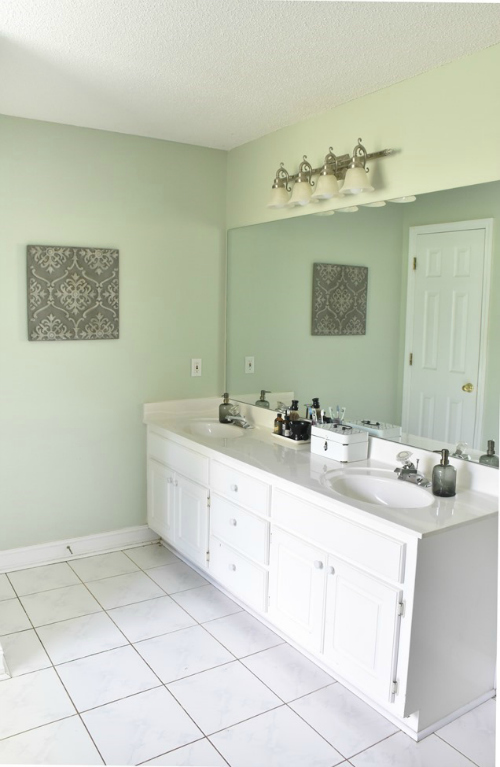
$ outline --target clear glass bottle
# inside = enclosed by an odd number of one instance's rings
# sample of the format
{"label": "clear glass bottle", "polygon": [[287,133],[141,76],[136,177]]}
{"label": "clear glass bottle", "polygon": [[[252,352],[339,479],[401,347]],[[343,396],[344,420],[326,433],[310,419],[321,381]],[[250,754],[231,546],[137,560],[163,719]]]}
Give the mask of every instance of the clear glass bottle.
{"label": "clear glass bottle", "polygon": [[495,453],[495,443],[493,440],[489,440],[487,444],[487,453],[479,457],[479,463],[490,466],[498,468],[499,466],[499,457]]}
{"label": "clear glass bottle", "polygon": [[441,451],[441,459],[440,463],[434,466],[432,474],[432,491],[435,496],[444,497],[452,497],[456,495],[456,471],[454,467],[449,464],[449,452],[446,448]]}

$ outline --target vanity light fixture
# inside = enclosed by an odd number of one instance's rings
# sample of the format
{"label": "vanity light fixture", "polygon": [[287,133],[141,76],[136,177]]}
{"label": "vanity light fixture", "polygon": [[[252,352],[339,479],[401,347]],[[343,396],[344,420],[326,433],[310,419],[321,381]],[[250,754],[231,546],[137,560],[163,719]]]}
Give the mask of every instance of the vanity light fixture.
{"label": "vanity light fixture", "polygon": [[335,197],[340,197],[344,195],[340,192],[339,183],[336,175],[337,169],[337,159],[331,146],[329,152],[325,157],[324,164],[320,172],[315,191],[311,196],[312,199],[319,200],[326,200]]}
{"label": "vanity light fixture", "polygon": [[[366,177],[369,169],[365,166],[367,160],[378,159],[393,154],[395,150],[387,149],[368,154],[359,137],[358,143],[354,148],[352,154],[335,155],[331,146],[321,167],[313,168],[304,154],[297,174],[290,174],[281,162],[275,176],[268,208],[278,208],[304,206],[311,202],[316,202],[342,196],[346,194],[352,195],[375,190]],[[317,182],[313,181],[314,176],[318,176]],[[292,182],[293,190],[289,187]]]}
{"label": "vanity light fixture", "polygon": [[291,199],[286,203],[286,207],[304,206],[311,201],[312,194],[311,189],[316,183],[312,180],[312,174],[313,170],[311,164],[307,161],[307,157],[305,154],[302,161],[299,166],[299,172],[293,188]]}
{"label": "vanity light fixture", "polygon": [[412,195],[407,195],[409,196],[403,196],[401,197],[388,200],[388,202],[397,203],[410,203],[415,201],[416,200],[416,196]]}
{"label": "vanity light fixture", "polygon": [[369,182],[367,178],[368,169],[366,166],[367,153],[365,148],[361,142],[361,138],[358,138],[358,144],[354,147],[350,164],[346,172],[345,179],[342,189],[342,195],[353,195],[365,192],[370,192],[374,191],[374,187]]}

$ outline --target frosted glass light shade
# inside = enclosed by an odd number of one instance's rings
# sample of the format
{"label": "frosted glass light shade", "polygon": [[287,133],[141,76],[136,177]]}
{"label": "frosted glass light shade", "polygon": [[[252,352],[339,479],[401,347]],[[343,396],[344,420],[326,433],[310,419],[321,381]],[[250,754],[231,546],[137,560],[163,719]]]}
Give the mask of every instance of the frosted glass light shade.
{"label": "frosted glass light shade", "polygon": [[386,201],[375,201],[377,202],[367,203],[363,204],[363,207],[375,208],[382,207],[386,205]]}
{"label": "frosted glass light shade", "polygon": [[347,195],[347,194],[352,195],[364,192],[370,192],[374,191],[373,186],[369,183],[365,169],[362,167],[354,167],[347,170],[344,183],[342,189],[342,194]]}
{"label": "frosted glass light shade", "polygon": [[416,200],[416,196],[412,195],[407,195],[409,196],[405,196],[389,200],[389,202],[398,203],[410,203],[415,201]]}
{"label": "frosted glass light shade", "polygon": [[287,207],[304,206],[310,202],[311,198],[311,187],[308,181],[297,181],[294,185],[291,198],[287,204]]}
{"label": "frosted glass light shade", "polygon": [[317,180],[316,184],[316,188],[312,195],[312,200],[326,200],[336,196],[340,196],[339,186],[337,178],[332,174],[328,174],[326,175],[320,175]]}
{"label": "frosted glass light shade", "polygon": [[353,213],[358,211],[360,209],[356,206],[349,206],[351,207],[342,208],[338,209],[337,212],[346,213]]}
{"label": "frosted glass light shade", "polygon": [[285,187],[275,187],[277,188],[272,188],[271,193],[267,207],[270,208],[284,208],[288,202],[290,196],[288,192]]}

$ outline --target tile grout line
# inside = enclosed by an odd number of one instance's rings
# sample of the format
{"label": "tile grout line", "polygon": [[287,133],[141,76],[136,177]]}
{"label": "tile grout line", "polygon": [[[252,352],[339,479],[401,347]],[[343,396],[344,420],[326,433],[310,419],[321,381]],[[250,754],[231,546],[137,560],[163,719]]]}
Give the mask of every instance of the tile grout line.
{"label": "tile grout line", "polygon": [[[72,698],[69,694],[57,671],[55,666],[52,662],[52,660],[47,652],[45,647],[30,617],[21,601],[19,600],[22,607],[32,627],[35,634],[45,651],[52,665],[52,667],[64,690],[79,719],[88,735],[104,765],[105,761],[92,736],[85,724]],[[19,735],[30,730],[25,730],[21,733],[16,733]],[[54,722],[49,722],[47,724],[51,724]],[[71,717],[65,717],[62,719],[69,718]],[[61,720],[53,720],[57,722]],[[39,728],[31,728],[35,730]]]}
{"label": "tile grout line", "polygon": [[474,767],[481,767],[477,763],[468,756],[461,751],[455,746],[447,741],[446,739],[439,735],[439,731],[435,731],[433,734],[437,736],[441,741],[445,743],[463,756],[468,760],[469,760]]}

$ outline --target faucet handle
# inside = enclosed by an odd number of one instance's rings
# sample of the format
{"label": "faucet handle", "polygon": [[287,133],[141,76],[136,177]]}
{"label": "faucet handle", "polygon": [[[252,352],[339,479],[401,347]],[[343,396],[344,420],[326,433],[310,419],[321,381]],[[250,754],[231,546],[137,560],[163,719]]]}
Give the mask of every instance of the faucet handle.
{"label": "faucet handle", "polygon": [[413,454],[411,451],[400,451],[396,456],[396,460],[399,462],[403,463],[405,465],[409,463],[409,460]]}

